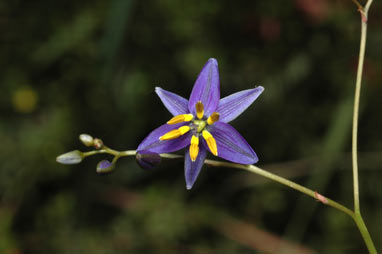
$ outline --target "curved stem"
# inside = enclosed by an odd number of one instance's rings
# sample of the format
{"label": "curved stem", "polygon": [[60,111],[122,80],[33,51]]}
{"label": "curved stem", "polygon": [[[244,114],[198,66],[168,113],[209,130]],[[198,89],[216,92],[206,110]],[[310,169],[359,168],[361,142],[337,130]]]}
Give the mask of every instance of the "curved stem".
{"label": "curved stem", "polygon": [[[262,176],[269,179],[280,183],[314,198],[322,203],[337,209],[349,215],[354,219],[354,212],[342,205],[310,189],[284,178],[269,172],[253,165],[247,165],[206,159],[204,163],[211,166],[220,167],[225,167],[232,168],[243,169]],[[102,150],[97,150],[84,153],[84,157],[90,156],[95,154],[106,153],[113,155],[117,158],[129,156],[136,156],[136,150],[117,151],[104,146]],[[164,154],[160,154],[161,158],[170,159],[174,159],[183,158],[183,156],[174,154],[162,153]]]}
{"label": "curved stem", "polygon": [[[325,197],[318,193],[310,189],[284,178],[269,172],[253,165],[247,165],[206,159],[204,163],[211,166],[220,167],[225,167],[232,168],[243,169],[262,176],[274,181],[278,182],[289,187],[305,194],[314,198],[322,203],[337,209],[345,213],[354,218],[354,212],[342,205],[330,199]],[[106,147],[101,150],[84,153],[86,157],[87,156],[99,153],[107,153],[117,156],[115,157],[135,156],[137,151],[133,150],[128,150],[119,152]],[[164,154],[160,154],[161,157],[167,159],[173,159],[184,158],[180,155],[163,153]]]}
{"label": "curved stem", "polygon": [[355,3],[353,4],[356,4],[359,10],[362,10],[363,8],[361,4],[356,0],[351,0]]}
{"label": "curved stem", "polygon": [[[352,141],[352,151],[353,185],[354,207],[355,212],[358,213],[360,212],[359,197],[359,193],[358,170],[357,147],[358,121],[359,109],[360,94],[363,68],[365,49],[366,41],[366,23],[362,21],[361,37],[360,46],[359,59],[357,73],[355,92],[353,114],[353,118]],[[360,10],[361,16],[364,15],[362,10]]]}
{"label": "curved stem", "polygon": [[372,239],[364,222],[362,217],[360,213],[355,213],[354,217],[353,218],[362,236],[370,254],[377,254],[377,251],[375,247]]}
{"label": "curved stem", "polygon": [[322,203],[337,209],[345,213],[354,218],[354,214],[351,210],[340,204],[330,199],[323,196],[315,191],[298,184],[294,182],[279,176],[262,169],[253,165],[247,165],[225,162],[209,160],[206,160],[205,163],[214,166],[220,166],[234,168],[243,169],[262,176],[287,186],[298,191],[314,198]]}
{"label": "curved stem", "polygon": [[[317,192],[303,186],[285,178],[279,176],[253,165],[236,164],[236,163],[212,160],[207,159],[204,163],[211,166],[218,167],[224,167],[242,169],[262,176],[269,179],[277,182],[307,195],[326,205],[330,206],[348,215],[355,221],[368,248],[370,253],[377,253],[372,240],[365,224],[364,223],[360,213],[355,213],[351,210],[335,201],[328,198],[322,195]],[[97,154],[105,153],[116,156],[113,161],[121,157],[132,156],[136,156],[136,150],[117,151],[105,146],[102,149],[83,153],[84,157],[85,157]],[[161,158],[170,159],[176,159],[183,158],[183,156],[174,154],[170,154],[164,153],[165,154],[160,154]]]}
{"label": "curved stem", "polygon": [[355,94],[354,100],[353,119],[352,142],[353,185],[354,207],[354,219],[360,231],[370,253],[377,253],[376,249],[366,226],[361,215],[360,210],[359,191],[358,168],[357,144],[358,128],[359,107],[361,86],[365,52],[366,44],[367,28],[368,16],[368,12],[373,0],[368,0],[364,8],[356,1],[352,0],[357,4],[361,17],[361,30],[360,47],[356,81]]}
{"label": "curved stem", "polygon": [[361,36],[360,43],[359,58],[357,72],[355,92],[354,102],[353,117],[352,143],[352,153],[353,175],[353,185],[354,207],[355,214],[360,213],[359,190],[358,171],[357,146],[358,124],[359,106],[362,76],[363,71],[364,59],[366,43],[367,27],[368,11],[373,0],[368,0],[364,8],[360,7],[357,5],[360,12],[361,18]]}
{"label": "curved stem", "polygon": [[221,166],[235,168],[243,169],[262,176],[287,186],[298,191],[314,198],[322,203],[332,207],[349,215],[355,222],[361,234],[368,249],[370,254],[377,254],[377,252],[371,237],[365,224],[360,213],[356,213],[344,206],[310,189],[282,177],[276,175],[257,167],[253,165],[245,165],[226,162],[215,161],[211,160],[206,160],[205,163],[214,166]]}
{"label": "curved stem", "polygon": [[88,157],[97,154],[103,154],[105,153],[120,157],[123,156],[131,156],[135,155],[135,151],[130,150],[128,151],[118,151],[105,146],[103,146],[102,149],[98,150],[93,150],[88,152],[84,152],[83,155],[84,157]]}

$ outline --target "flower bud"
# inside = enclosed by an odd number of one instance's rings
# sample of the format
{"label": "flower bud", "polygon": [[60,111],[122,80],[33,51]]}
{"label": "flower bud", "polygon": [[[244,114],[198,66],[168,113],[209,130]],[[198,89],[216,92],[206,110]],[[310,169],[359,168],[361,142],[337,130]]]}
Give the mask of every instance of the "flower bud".
{"label": "flower bud", "polygon": [[103,146],[103,141],[101,139],[95,138],[94,140],[94,144],[93,144],[96,149],[98,150],[102,148]]}
{"label": "flower bud", "polygon": [[136,156],[136,160],[139,166],[144,169],[151,169],[160,164],[161,160],[161,158],[159,154],[143,150],[144,151],[141,151],[137,152]]}
{"label": "flower bud", "polygon": [[104,160],[100,161],[97,165],[96,169],[97,173],[101,174],[110,173],[114,168],[114,164],[107,160]]}
{"label": "flower bud", "polygon": [[83,159],[83,154],[82,152],[78,150],[73,150],[75,151],[68,152],[61,155],[56,158],[56,160],[58,163],[65,164],[76,164],[80,163]]}
{"label": "flower bud", "polygon": [[87,134],[81,134],[79,137],[80,140],[84,145],[90,147],[88,146],[93,146],[94,144],[94,138],[91,136]]}

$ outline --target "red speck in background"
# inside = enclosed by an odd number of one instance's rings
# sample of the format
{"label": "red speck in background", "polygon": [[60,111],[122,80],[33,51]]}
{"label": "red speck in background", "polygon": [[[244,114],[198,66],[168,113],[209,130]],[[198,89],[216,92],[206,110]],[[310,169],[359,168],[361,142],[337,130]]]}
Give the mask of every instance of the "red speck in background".
{"label": "red speck in background", "polygon": [[327,1],[328,0],[295,0],[295,4],[297,8],[301,10],[306,16],[310,18],[313,23],[321,23],[327,16],[329,8]]}
{"label": "red speck in background", "polygon": [[260,28],[260,34],[263,39],[267,41],[274,41],[278,39],[280,35],[281,26],[279,20],[270,18],[264,18],[260,20],[259,30]]}

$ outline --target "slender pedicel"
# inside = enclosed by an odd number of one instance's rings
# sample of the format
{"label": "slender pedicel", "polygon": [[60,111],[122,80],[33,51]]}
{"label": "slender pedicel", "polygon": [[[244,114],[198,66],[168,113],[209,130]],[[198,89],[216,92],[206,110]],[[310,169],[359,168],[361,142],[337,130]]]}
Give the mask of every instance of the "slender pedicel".
{"label": "slender pedicel", "polygon": [[168,132],[159,138],[161,140],[169,140],[177,138],[186,133],[190,130],[190,127],[188,126],[183,126],[179,128]]}

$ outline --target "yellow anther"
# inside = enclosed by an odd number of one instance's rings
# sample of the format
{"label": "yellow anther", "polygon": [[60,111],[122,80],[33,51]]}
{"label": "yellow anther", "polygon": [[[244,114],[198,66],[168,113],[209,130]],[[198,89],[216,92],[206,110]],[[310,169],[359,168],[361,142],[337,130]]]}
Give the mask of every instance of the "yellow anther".
{"label": "yellow anther", "polygon": [[188,126],[183,126],[178,129],[181,133],[181,135],[183,135],[189,131],[190,129],[190,127]]}
{"label": "yellow anther", "polygon": [[188,126],[183,126],[179,128],[168,132],[159,138],[161,140],[169,140],[177,138],[186,133],[190,130],[190,127]]}
{"label": "yellow anther", "polygon": [[178,123],[191,121],[193,119],[193,115],[191,114],[183,114],[175,116],[168,121],[167,124],[172,125],[172,124],[176,124]]}
{"label": "yellow anther", "polygon": [[196,112],[198,119],[202,119],[204,115],[204,106],[201,101],[198,101],[195,106],[196,108]]}
{"label": "yellow anther", "polygon": [[210,126],[211,125],[219,120],[220,114],[216,112],[214,112],[208,117],[207,122]]}
{"label": "yellow anther", "polygon": [[191,144],[189,149],[189,153],[191,160],[191,161],[195,161],[198,155],[199,151],[199,138],[195,136],[192,136],[191,140]]}
{"label": "yellow anther", "polygon": [[211,135],[211,133],[206,130],[205,129],[202,133],[203,138],[205,139],[210,150],[212,154],[214,154],[216,157],[218,154],[217,147],[215,138]]}

